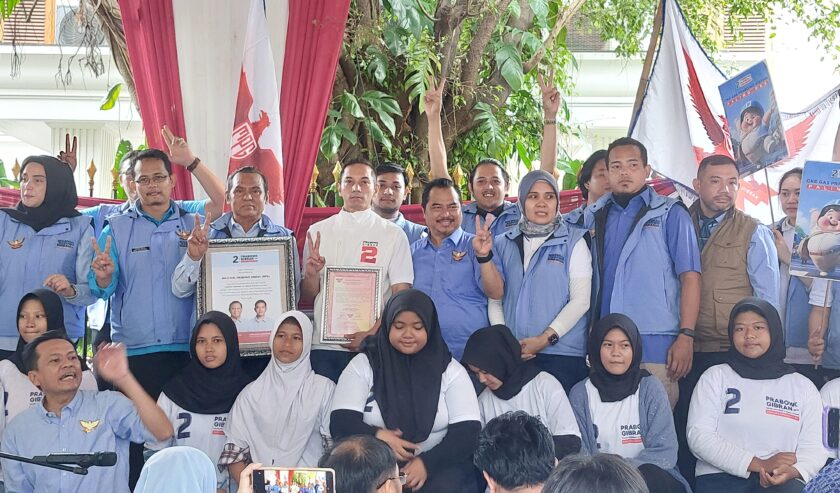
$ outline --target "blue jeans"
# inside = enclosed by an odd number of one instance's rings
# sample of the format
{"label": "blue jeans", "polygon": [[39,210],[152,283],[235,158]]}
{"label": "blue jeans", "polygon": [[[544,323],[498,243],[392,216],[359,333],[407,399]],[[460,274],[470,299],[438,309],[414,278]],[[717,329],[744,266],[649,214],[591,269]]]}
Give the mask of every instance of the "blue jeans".
{"label": "blue jeans", "polygon": [[734,476],[724,473],[717,473],[697,476],[696,481],[695,493],[716,493],[720,492],[733,493],[800,493],[804,488],[804,484],[800,479],[795,479],[781,485],[775,486],[768,488],[762,488],[759,481],[759,474],[753,473],[746,479]]}
{"label": "blue jeans", "polygon": [[578,357],[538,353],[534,360],[539,369],[552,375],[561,383],[567,395],[573,386],[587,377],[589,372],[584,357]]}

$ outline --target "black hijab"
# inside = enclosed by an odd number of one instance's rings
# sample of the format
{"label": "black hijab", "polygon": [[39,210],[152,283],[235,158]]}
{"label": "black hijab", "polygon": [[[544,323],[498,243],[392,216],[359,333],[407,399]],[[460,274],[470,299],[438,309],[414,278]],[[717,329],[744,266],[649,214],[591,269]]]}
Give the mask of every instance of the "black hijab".
{"label": "black hijab", "polygon": [[73,173],[68,165],[51,156],[41,155],[43,156],[30,156],[25,159],[21,168],[21,177],[28,164],[33,162],[41,164],[45,170],[47,185],[44,200],[40,206],[32,208],[26,206],[20,201],[12,208],[1,209],[16,220],[29,226],[38,231],[53,224],[63,217],[74,217],[81,214],[75,209],[78,202]]}
{"label": "black hijab", "polygon": [[[209,311],[197,321],[193,329],[190,341],[190,350],[191,360],[181,373],[168,382],[162,390],[175,404],[187,411],[202,414],[221,414],[229,412],[239,393],[251,380],[241,365],[239,345],[235,323],[228,315],[218,311]],[[196,352],[196,342],[200,327],[211,322],[218,326],[226,343],[227,355],[223,364],[216,369],[208,369],[199,361]]]}
{"label": "black hijab", "polygon": [[536,377],[540,371],[533,361],[523,361],[521,355],[521,345],[506,325],[494,325],[477,330],[469,337],[464,350],[462,360],[463,366],[472,365],[492,375],[503,382],[500,388],[492,392],[501,399],[508,400],[517,395],[525,385]]}
{"label": "black hijab", "polygon": [[[766,380],[779,378],[787,374],[795,372],[794,368],[783,361],[786,355],[783,327],[777,310],[767,301],[754,297],[747,297],[738,302],[733,308],[730,315],[728,327],[728,333],[730,345],[727,355],[727,362],[731,368],[743,378],[757,380]],[[758,314],[767,321],[771,342],[770,346],[765,353],[757,358],[750,358],[742,354],[736,349],[733,338],[736,316],[744,312],[752,312]]]}
{"label": "black hijab", "polygon": [[[21,299],[15,314],[15,328],[18,329],[18,321],[24,302],[35,299],[40,300],[47,318],[47,331],[57,331],[66,335],[66,329],[64,323],[64,313],[62,301],[56,293],[47,289],[37,289],[24,295]],[[23,338],[19,336],[16,348],[14,352],[8,359],[16,366],[19,371],[25,375],[28,373],[24,365],[22,356],[26,343]],[[88,369],[86,363],[80,359],[83,371]]]}
{"label": "black hijab", "polygon": [[[431,432],[439,402],[442,375],[451,360],[451,354],[441,334],[438,317],[433,301],[423,292],[409,288],[392,296],[383,310],[381,327],[377,334],[366,339],[363,351],[369,359],[373,374],[373,394],[380,408],[386,429],[401,429],[403,439],[416,443],[426,440]],[[397,350],[389,341],[391,326],[398,315],[405,311],[415,312],[423,322],[427,335],[426,345],[414,355],[406,355]]]}
{"label": "black hijab", "polygon": [[[620,401],[633,394],[638,390],[641,379],[651,374],[640,368],[642,356],[641,338],[636,324],[626,315],[618,313],[610,313],[596,322],[589,336],[588,349],[588,357],[591,368],[590,381],[596,387],[603,402],[615,402]],[[602,362],[600,352],[601,346],[606,336],[614,328],[619,328],[625,333],[632,347],[633,355],[629,369],[623,375],[614,375],[607,371]]]}

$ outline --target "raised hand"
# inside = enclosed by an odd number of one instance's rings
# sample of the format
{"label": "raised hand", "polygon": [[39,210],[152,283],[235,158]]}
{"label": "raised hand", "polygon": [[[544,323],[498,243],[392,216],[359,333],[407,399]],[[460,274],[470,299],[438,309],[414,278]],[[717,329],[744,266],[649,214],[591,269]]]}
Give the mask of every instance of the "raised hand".
{"label": "raised hand", "polygon": [[112,237],[107,235],[104,251],[100,249],[96,238],[91,238],[95,255],[90,266],[94,272],[98,286],[103,289],[110,285],[115,268],[113,260],[110,253]]}
{"label": "raised hand", "polygon": [[75,289],[66,276],[59,274],[53,274],[46,278],[43,284],[47,288],[51,289],[63,297],[68,298],[72,298],[77,294]]}
{"label": "raised hand", "polygon": [[70,134],[66,132],[65,139],[65,149],[59,152],[58,159],[66,163],[70,166],[71,170],[75,171],[77,164],[77,138],[75,135],[72,139],[72,145],[71,147]]}
{"label": "raised hand", "polygon": [[116,383],[126,377],[130,374],[125,346],[120,343],[109,343],[100,346],[94,358],[94,363],[97,375],[111,383]]}
{"label": "raised hand", "polygon": [[211,217],[208,213],[202,226],[200,215],[195,213],[194,227],[191,232],[187,246],[187,252],[190,258],[195,261],[201,260],[206,253],[209,245],[207,237],[211,221]]}
{"label": "raised hand", "polygon": [[426,115],[440,115],[442,106],[442,97],[445,84],[445,79],[437,83],[433,76],[430,75],[428,79],[428,88],[424,96],[424,103]]}
{"label": "raised hand", "polygon": [[476,257],[487,257],[493,249],[493,236],[490,227],[495,219],[492,214],[487,214],[483,227],[481,224],[481,220],[480,216],[476,216],[475,221],[475,236],[472,240],[472,244]]}
{"label": "raised hand", "polygon": [[161,134],[166,144],[169,151],[171,161],[176,164],[183,166],[189,166],[196,158],[190,149],[185,139],[175,136],[169,128],[165,124],[161,130]]}
{"label": "raised hand", "polygon": [[554,70],[552,69],[548,74],[547,79],[544,79],[541,73],[538,73],[538,82],[542,95],[544,116],[549,119],[555,118],[559,110],[562,98],[558,90],[554,84]]}
{"label": "raised hand", "polygon": [[317,232],[314,242],[311,235],[308,231],[307,234],[307,240],[309,252],[304,268],[304,277],[313,277],[319,274],[321,270],[325,267],[326,261],[324,257],[320,255],[319,251],[321,238],[320,232]]}

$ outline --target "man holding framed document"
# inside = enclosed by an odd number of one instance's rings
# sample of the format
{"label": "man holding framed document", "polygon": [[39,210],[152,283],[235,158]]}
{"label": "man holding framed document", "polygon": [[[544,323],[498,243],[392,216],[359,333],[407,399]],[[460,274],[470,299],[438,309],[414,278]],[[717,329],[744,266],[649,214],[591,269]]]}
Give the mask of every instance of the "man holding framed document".
{"label": "man holding framed document", "polygon": [[366,160],[356,159],[344,163],[339,190],[345,205],[339,213],[311,226],[304,250],[305,265],[301,287],[301,300],[314,300],[315,327],[311,363],[314,371],[335,381],[352,358],[366,335],[377,330],[381,307],[393,293],[409,288],[413,282],[414,274],[407,238],[401,228],[379,216],[371,210],[371,201],[376,188],[373,167]]}

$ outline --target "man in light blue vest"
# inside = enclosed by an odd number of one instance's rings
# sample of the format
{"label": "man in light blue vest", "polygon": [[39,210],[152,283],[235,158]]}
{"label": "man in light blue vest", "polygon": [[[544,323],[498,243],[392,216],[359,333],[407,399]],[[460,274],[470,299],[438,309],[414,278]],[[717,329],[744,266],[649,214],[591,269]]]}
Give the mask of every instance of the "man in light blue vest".
{"label": "man in light blue vest", "polygon": [[689,372],[692,363],[694,334],[700,299],[700,258],[694,225],[685,207],[677,200],[661,196],[645,184],[652,168],[647,161],[647,151],[641,143],[631,138],[620,138],[608,146],[607,163],[611,191],[588,208],[586,228],[595,227],[594,255],[597,274],[593,276],[593,285],[596,292],[596,314],[602,317],[609,313],[625,313],[638,325],[642,337],[643,355],[642,366],[661,381],[667,390],[672,407],[678,399],[679,391],[677,382]]}
{"label": "man in light blue vest", "polygon": [[[163,386],[189,362],[189,335],[195,320],[194,296],[179,298],[172,293],[172,279],[175,269],[187,250],[187,239],[201,227],[194,216],[183,211],[169,198],[176,182],[169,157],[159,149],[149,149],[138,153],[130,186],[138,193],[138,198],[124,214],[111,216],[100,237],[88,279],[91,291],[102,299],[111,298],[111,337],[114,342],[123,343],[127,349],[129,366],[145,390],[156,400]],[[135,482],[142,464],[142,447],[131,447],[131,485]]]}
{"label": "man in light blue vest", "polygon": [[424,226],[407,220],[399,210],[409,190],[408,175],[402,167],[394,163],[386,162],[377,166],[374,171],[377,184],[377,189],[373,197],[372,206],[373,211],[381,217],[394,223],[404,231],[410,245],[419,239],[425,230]]}

